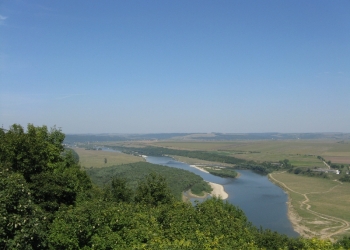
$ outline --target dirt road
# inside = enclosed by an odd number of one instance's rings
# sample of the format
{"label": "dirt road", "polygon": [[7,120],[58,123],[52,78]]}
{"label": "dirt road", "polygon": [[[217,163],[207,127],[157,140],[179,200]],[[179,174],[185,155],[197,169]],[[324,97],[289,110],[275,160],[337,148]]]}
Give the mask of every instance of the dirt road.
{"label": "dirt road", "polygon": [[[303,196],[304,200],[300,204],[300,209],[304,210],[311,214],[315,216],[320,219],[318,221],[314,221],[313,224],[322,224],[326,225],[331,223],[335,224],[333,223],[340,224],[336,226],[326,227],[322,229],[318,232],[312,231],[304,223],[301,225],[302,218],[293,212],[289,211],[288,215],[292,223],[295,230],[301,235],[306,237],[310,237],[310,235],[317,236],[323,239],[327,239],[334,240],[332,237],[336,235],[341,234],[350,229],[350,224],[349,222],[339,218],[325,214],[320,213],[312,210],[312,206],[309,204],[310,200],[307,195],[310,194],[317,194],[330,192],[338,186],[343,184],[341,182],[337,185],[324,192],[317,192],[301,193],[296,191],[289,187],[284,183],[276,179],[273,175],[277,175],[285,172],[285,171],[279,173],[269,174],[269,178],[273,181],[279,185],[288,192],[292,192]],[[291,206],[289,210],[295,210]],[[289,201],[289,205],[292,206],[290,202]],[[328,166],[329,168],[328,164],[324,163]]]}

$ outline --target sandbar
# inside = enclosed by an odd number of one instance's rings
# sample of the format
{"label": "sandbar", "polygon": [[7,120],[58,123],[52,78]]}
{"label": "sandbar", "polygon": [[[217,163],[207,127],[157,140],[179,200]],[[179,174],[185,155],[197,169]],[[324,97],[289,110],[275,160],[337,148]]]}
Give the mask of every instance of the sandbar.
{"label": "sandbar", "polygon": [[189,166],[197,169],[203,172],[208,173],[209,173],[209,172],[202,168],[195,165],[191,165]]}
{"label": "sandbar", "polygon": [[214,190],[211,193],[211,195],[219,197],[222,199],[226,199],[228,198],[228,194],[225,191],[223,186],[222,185],[210,182],[208,182],[212,188]]}
{"label": "sandbar", "polygon": [[218,197],[222,199],[226,199],[228,198],[228,194],[224,191],[224,187],[222,185],[210,182],[207,183],[213,188],[211,189],[213,189],[211,193],[206,193],[202,196],[196,195],[191,192],[191,190],[188,190],[185,195],[184,193],[183,199],[186,200],[186,196],[188,198],[198,198],[203,199],[208,197],[208,195],[214,196]]}

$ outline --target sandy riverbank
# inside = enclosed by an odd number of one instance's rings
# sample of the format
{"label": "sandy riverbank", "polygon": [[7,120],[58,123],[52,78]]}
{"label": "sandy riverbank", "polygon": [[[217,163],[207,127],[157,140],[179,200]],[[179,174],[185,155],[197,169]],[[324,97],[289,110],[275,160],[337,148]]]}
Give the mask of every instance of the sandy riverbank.
{"label": "sandy riverbank", "polygon": [[[223,186],[222,185],[210,182],[208,182],[212,188],[213,190],[210,194],[213,196],[221,197],[221,199],[226,199],[228,198],[228,194],[225,191]],[[208,171],[202,168],[195,165],[190,165],[190,166],[199,170],[206,173],[210,173]],[[192,194],[191,195],[196,197],[197,198],[202,198],[204,197],[199,197]]]}
{"label": "sandy riverbank", "polygon": [[202,199],[207,197],[209,195],[219,197],[222,199],[226,199],[228,198],[228,194],[225,191],[223,186],[222,185],[210,182],[207,183],[212,187],[213,191],[210,194],[206,193],[205,195],[201,196],[196,195],[191,192],[191,190],[187,191],[187,194],[184,196],[187,196],[189,198],[198,198]]}
{"label": "sandy riverbank", "polygon": [[285,185],[277,180],[271,174],[268,175],[269,180],[277,185],[282,188],[287,195],[288,197],[287,206],[288,212],[287,210],[287,215],[290,221],[295,232],[296,232],[301,236],[306,238],[310,238],[310,236],[315,236],[313,232],[312,232],[306,227],[302,225],[301,224],[302,218],[298,215],[293,206],[291,202],[291,198],[289,194],[289,191]]}
{"label": "sandy riverbank", "polygon": [[228,198],[228,194],[225,191],[223,186],[222,185],[210,182],[208,182],[211,186],[213,190],[211,193],[211,195],[219,197],[221,197],[221,199],[226,199]]}
{"label": "sandy riverbank", "polygon": [[208,171],[202,168],[195,165],[191,165],[189,166],[197,169],[203,172],[208,173],[210,173]]}
{"label": "sandy riverbank", "polygon": [[295,211],[292,204],[291,203],[289,195],[288,196],[288,203],[287,201],[288,210],[287,214],[290,221],[293,227],[294,231],[298,233],[301,236],[306,238],[310,238],[310,236],[315,236],[308,228],[300,224],[300,222],[302,219]]}

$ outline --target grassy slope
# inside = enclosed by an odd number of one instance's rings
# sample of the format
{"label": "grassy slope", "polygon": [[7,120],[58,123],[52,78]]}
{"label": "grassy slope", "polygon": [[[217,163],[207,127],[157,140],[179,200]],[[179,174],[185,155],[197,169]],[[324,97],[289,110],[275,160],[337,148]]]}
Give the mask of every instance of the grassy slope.
{"label": "grassy slope", "polygon": [[[82,148],[74,148],[74,150],[78,153],[80,160],[81,166],[86,168],[95,167],[99,168],[102,167],[109,167],[109,166],[125,164],[137,162],[144,161],[144,159],[140,157],[125,154],[116,152],[110,152],[95,150],[86,150]],[[105,158],[107,159],[107,163],[104,162]]]}
{"label": "grassy slope", "polygon": [[[327,220],[322,216],[315,215],[306,209],[307,204],[311,206],[310,208],[312,211],[345,220],[350,222],[350,212],[349,208],[350,206],[350,183],[340,183],[331,179],[314,178],[286,173],[274,173],[273,177],[284,184],[289,188],[287,190],[292,202],[293,207],[302,219],[300,223],[309,228],[317,234],[321,233],[323,229],[341,225],[340,222]],[[305,196],[302,194],[306,194],[309,200],[304,206],[301,202],[305,201]],[[335,231],[339,229],[339,228],[332,230]]]}

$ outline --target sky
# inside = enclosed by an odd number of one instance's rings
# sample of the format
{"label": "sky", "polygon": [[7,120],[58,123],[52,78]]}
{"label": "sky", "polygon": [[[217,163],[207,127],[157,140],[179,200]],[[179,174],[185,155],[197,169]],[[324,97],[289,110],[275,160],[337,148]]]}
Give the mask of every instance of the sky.
{"label": "sky", "polygon": [[279,132],[284,133],[323,132],[350,132],[350,1],[298,0],[291,1],[271,0],[262,1],[240,0],[215,1],[201,0],[151,1],[81,0],[72,1],[64,0],[0,0],[0,126],[7,129],[14,123],[27,127],[28,122],[37,126],[59,127],[65,133],[208,133],[212,132],[231,133]]}

